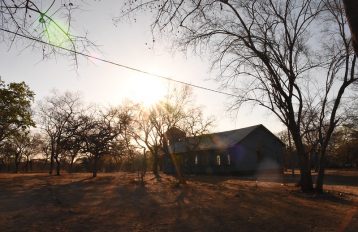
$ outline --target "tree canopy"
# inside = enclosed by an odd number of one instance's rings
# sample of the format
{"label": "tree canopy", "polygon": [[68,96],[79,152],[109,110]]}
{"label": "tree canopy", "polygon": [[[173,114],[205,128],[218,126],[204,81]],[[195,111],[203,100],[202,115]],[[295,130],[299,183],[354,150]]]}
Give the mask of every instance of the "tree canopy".
{"label": "tree canopy", "polygon": [[34,92],[23,82],[17,83],[13,82],[5,85],[5,82],[0,80],[0,143],[11,135],[19,131],[24,131],[30,127],[35,125],[32,116],[31,105],[34,99]]}

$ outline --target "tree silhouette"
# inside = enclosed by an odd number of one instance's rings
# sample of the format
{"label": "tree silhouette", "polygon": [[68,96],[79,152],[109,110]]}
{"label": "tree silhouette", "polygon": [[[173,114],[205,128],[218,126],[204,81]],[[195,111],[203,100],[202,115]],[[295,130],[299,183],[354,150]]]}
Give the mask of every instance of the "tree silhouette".
{"label": "tree silhouette", "polygon": [[[154,13],[153,30],[165,33],[177,43],[178,47],[185,49],[191,48],[199,52],[207,52],[212,54],[213,66],[220,71],[218,78],[224,88],[232,90],[239,97],[233,98],[232,110],[238,110],[245,104],[249,103],[263,107],[272,112],[289,130],[295,145],[299,159],[301,178],[300,184],[302,191],[309,192],[313,191],[313,185],[310,168],[309,155],[303,144],[303,123],[307,99],[314,99],[313,104],[320,116],[319,122],[321,150],[321,169],[317,184],[319,192],[323,182],[325,150],[338,118],[339,108],[344,92],[357,80],[356,71],[356,60],[351,48],[351,43],[344,18],[342,19],[343,6],[339,0],[292,0],[288,1],[272,0],[235,1],[217,0],[188,1],[182,0],[163,0],[161,1],[127,1],[125,6],[124,15],[133,17],[137,13],[147,10]],[[322,126],[328,122],[330,126]],[[322,74],[326,79],[322,80]]]}

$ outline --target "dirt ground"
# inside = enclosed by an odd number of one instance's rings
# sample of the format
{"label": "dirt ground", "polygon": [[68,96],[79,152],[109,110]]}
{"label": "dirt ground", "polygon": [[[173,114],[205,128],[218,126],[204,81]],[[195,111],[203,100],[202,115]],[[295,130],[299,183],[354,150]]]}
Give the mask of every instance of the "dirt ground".
{"label": "dirt ground", "polygon": [[287,173],[284,178],[265,175],[259,175],[255,177],[189,176],[187,185],[183,187],[178,187],[173,177],[163,174],[159,182],[149,173],[146,177],[146,183],[143,187],[135,181],[136,174],[124,173],[99,174],[97,178],[91,178],[89,173],[73,174],[64,174],[60,176],[50,176],[46,174],[0,174],[0,231],[163,231],[353,231],[358,231],[358,171],[329,171],[326,179],[328,192],[322,196],[307,195],[299,192],[294,184],[298,176],[292,177]]}

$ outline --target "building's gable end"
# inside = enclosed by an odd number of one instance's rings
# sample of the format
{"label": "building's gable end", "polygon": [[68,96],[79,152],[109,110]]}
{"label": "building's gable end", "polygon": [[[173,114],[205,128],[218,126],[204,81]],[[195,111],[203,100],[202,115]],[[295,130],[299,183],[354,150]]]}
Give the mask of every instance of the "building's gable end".
{"label": "building's gable end", "polygon": [[246,148],[249,152],[247,152],[252,163],[256,163],[258,169],[278,169],[282,166],[283,152],[284,147],[281,141],[277,137],[264,127],[258,128],[249,135],[243,140],[239,143]]}

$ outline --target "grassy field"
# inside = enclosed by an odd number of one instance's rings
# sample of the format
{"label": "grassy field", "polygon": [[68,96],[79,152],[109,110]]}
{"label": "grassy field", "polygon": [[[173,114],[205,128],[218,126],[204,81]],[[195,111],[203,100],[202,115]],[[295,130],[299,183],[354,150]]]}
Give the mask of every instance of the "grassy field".
{"label": "grassy field", "polygon": [[155,180],[152,175],[146,175],[146,186],[141,186],[135,181],[136,175],[129,173],[100,174],[94,180],[89,173],[73,174],[65,174],[61,176],[49,176],[45,174],[0,174],[0,231],[353,231],[358,231],[358,173],[354,171],[329,171],[327,177],[326,194],[322,196],[313,196],[300,193],[294,185],[295,179],[286,174],[285,178],[262,175],[257,177],[228,177],[194,176],[188,177],[188,185],[181,187],[176,187],[174,178],[163,174],[160,181]]}

